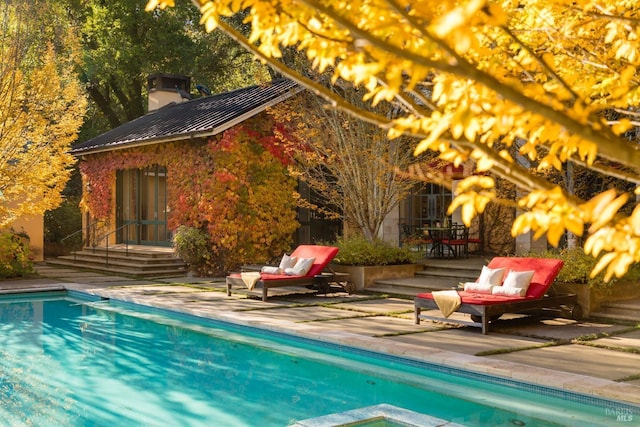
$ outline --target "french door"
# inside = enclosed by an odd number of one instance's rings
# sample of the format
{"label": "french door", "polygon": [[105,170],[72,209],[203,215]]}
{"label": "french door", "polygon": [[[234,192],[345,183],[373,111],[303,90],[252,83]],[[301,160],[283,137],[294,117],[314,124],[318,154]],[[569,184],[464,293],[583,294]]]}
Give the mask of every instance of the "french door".
{"label": "french door", "polygon": [[120,243],[156,246],[170,246],[170,238],[167,226],[167,191],[166,168],[158,165],[140,169],[121,170],[117,172],[116,193],[117,224],[118,229],[117,238]]}

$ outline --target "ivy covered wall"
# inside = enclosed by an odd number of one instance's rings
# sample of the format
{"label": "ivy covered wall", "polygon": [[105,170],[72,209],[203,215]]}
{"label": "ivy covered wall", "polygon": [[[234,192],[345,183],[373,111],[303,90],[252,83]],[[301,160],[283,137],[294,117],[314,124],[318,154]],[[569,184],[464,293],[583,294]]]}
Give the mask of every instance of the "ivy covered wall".
{"label": "ivy covered wall", "polygon": [[275,134],[284,134],[267,114],[262,114],[209,140],[165,143],[86,156],[79,164],[85,189],[82,206],[94,220],[104,221],[108,228],[113,229],[116,171],[159,165],[165,166],[167,171],[168,207],[168,227],[173,231],[182,224],[206,230],[210,238],[212,260],[210,273],[225,273],[245,263],[264,263],[281,255],[290,248],[293,234],[299,225],[296,219],[297,194],[295,180],[286,173],[290,159]]}

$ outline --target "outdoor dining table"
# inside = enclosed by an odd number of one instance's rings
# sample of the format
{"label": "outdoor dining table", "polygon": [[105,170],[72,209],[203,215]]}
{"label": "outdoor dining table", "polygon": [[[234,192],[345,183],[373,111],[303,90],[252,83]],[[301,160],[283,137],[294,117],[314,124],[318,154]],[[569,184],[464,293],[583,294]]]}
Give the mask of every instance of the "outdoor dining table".
{"label": "outdoor dining table", "polygon": [[446,244],[446,241],[450,240],[453,228],[449,227],[427,226],[422,228],[424,234],[428,236],[432,243],[431,249],[429,253],[436,258],[445,258],[445,248],[447,251],[447,256],[453,254],[455,257],[455,251],[450,246]]}

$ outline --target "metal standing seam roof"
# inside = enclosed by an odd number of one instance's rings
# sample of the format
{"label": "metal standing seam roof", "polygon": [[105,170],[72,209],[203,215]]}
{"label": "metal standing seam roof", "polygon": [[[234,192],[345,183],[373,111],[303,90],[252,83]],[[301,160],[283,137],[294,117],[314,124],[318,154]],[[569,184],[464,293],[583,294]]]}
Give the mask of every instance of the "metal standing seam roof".
{"label": "metal standing seam roof", "polygon": [[294,81],[282,79],[265,84],[253,86],[179,103],[172,103],[95,137],[74,146],[69,153],[75,155],[81,155],[150,144],[210,136],[217,134],[253,116],[299,92],[302,88]]}

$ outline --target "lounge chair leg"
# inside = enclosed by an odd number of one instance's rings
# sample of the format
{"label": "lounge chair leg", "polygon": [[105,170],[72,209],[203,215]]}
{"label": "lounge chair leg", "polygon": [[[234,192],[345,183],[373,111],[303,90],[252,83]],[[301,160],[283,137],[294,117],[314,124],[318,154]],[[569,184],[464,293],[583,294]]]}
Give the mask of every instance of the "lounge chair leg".
{"label": "lounge chair leg", "polygon": [[414,312],[414,316],[415,324],[418,325],[420,324],[420,318],[421,308],[419,307],[415,307]]}
{"label": "lounge chair leg", "polygon": [[486,313],[482,315],[482,333],[483,335],[487,335],[488,334],[489,324],[489,317]]}
{"label": "lounge chair leg", "polygon": [[227,296],[231,296],[231,286],[232,286],[230,282],[228,281],[226,282]]}
{"label": "lounge chair leg", "polygon": [[267,301],[268,288],[267,288],[266,284],[263,283],[262,297],[262,301],[265,302]]}

